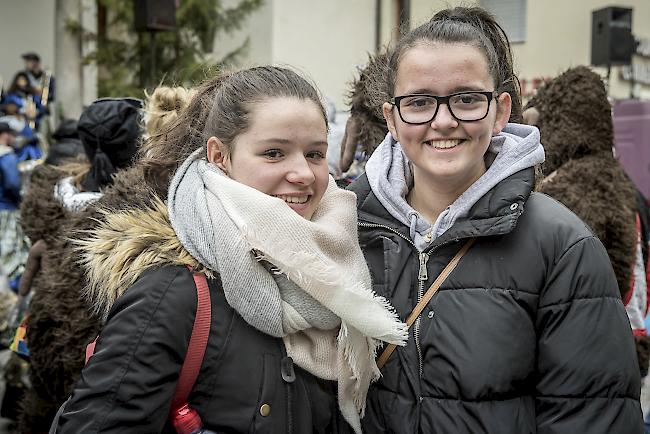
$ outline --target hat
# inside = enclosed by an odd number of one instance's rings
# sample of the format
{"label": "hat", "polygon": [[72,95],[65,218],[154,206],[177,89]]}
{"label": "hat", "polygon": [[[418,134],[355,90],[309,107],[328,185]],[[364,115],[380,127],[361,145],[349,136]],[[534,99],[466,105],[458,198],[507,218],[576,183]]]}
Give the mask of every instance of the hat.
{"label": "hat", "polygon": [[79,139],[79,135],[77,129],[77,121],[73,119],[64,119],[59,125],[52,135],[52,138],[57,141],[68,139]]}
{"label": "hat", "polygon": [[10,133],[14,135],[16,135],[17,134],[15,130],[7,123],[3,122],[0,122],[0,134],[5,133]]}
{"label": "hat", "polygon": [[34,52],[29,52],[22,54],[21,58],[22,57],[25,60],[31,60],[35,61],[40,62],[40,58],[38,54]]}
{"label": "hat", "polygon": [[82,184],[86,191],[96,191],[100,188],[111,183],[112,175],[120,169],[128,166],[133,160],[139,147],[141,135],[141,113],[142,101],[131,98],[103,98],[95,101],[83,111],[78,122],[77,129],[85,151],[92,166],[92,170]]}

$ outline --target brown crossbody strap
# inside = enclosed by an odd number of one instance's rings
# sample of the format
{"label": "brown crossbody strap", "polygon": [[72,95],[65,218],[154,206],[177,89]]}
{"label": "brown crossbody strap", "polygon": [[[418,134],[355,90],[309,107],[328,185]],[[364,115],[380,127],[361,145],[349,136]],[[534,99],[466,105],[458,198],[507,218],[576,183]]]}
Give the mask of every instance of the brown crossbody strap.
{"label": "brown crossbody strap", "polygon": [[[468,240],[447,265],[438,276],[429,288],[420,301],[414,308],[406,320],[407,328],[410,328],[442,284],[455,268],[463,256],[470,248],[475,241],[475,237]],[[377,366],[381,370],[397,346],[393,344],[389,344],[384,350],[377,360]]]}

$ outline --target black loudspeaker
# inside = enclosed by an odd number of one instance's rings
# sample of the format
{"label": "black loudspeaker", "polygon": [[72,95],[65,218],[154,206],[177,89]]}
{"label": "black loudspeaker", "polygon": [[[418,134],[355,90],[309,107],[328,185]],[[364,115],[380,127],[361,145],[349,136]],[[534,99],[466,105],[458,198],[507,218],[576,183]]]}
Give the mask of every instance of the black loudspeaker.
{"label": "black loudspeaker", "polygon": [[632,32],[632,8],[608,7],[591,12],[592,14],[591,64],[596,66],[617,65],[626,65],[631,63],[632,56],[636,48],[636,44]]}
{"label": "black loudspeaker", "polygon": [[134,0],[134,23],[136,31],[167,31],[174,30],[176,26],[176,0]]}

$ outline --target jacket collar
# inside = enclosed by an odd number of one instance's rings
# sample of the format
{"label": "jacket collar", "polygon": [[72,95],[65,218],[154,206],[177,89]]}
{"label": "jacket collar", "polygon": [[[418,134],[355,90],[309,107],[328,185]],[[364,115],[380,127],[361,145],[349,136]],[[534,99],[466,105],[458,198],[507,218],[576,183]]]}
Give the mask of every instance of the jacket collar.
{"label": "jacket collar", "polygon": [[[517,224],[518,219],[523,213],[525,203],[533,189],[535,182],[535,169],[531,167],[520,171],[503,180],[477,201],[471,209],[466,217],[460,219],[448,230],[436,239],[427,250],[431,250],[443,245],[465,238],[501,235],[511,232]],[[348,188],[357,194],[357,205],[360,223],[385,226],[398,233],[409,238],[409,229],[389,214],[383,207],[372,191],[365,174],[360,177]]]}
{"label": "jacket collar", "polygon": [[166,205],[155,195],[149,203],[139,208],[133,208],[117,211],[106,208],[99,210],[98,224],[94,229],[81,233],[75,244],[80,257],[80,263],[85,268],[88,284],[84,291],[85,296],[91,304],[96,314],[105,319],[116,299],[147,269],[155,266],[174,265],[191,266],[195,271],[204,273],[211,278],[215,276],[189,254],[181,244],[170,224]]}

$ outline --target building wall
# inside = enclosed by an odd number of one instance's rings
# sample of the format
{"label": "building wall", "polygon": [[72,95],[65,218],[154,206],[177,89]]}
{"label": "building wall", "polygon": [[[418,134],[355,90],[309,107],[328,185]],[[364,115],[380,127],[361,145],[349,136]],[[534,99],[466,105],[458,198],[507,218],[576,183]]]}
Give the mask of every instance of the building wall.
{"label": "building wall", "polygon": [[[228,34],[222,33],[217,34],[213,53],[212,60],[217,61],[223,58],[229,53],[241,46],[248,39],[249,43],[240,61],[240,66],[245,67],[267,64],[271,63],[273,57],[272,40],[272,35],[274,24],[272,17],[273,15],[273,1],[266,0],[260,8],[251,13],[249,17],[242,22],[241,29]],[[223,7],[233,7],[240,2],[238,0],[222,0]]]}
{"label": "building wall", "polygon": [[[333,100],[339,110],[344,109],[348,84],[354,77],[358,67],[367,61],[367,53],[375,52],[375,0],[357,0],[353,1],[339,0],[322,1],[288,0],[266,0],[265,5],[250,16],[240,30],[230,35],[219,35],[215,51],[215,59],[223,55],[249,37],[250,43],[247,55],[240,61],[240,66],[244,67],[263,64],[290,65],[314,82],[323,95]],[[228,0],[232,3],[237,0]]]}
{"label": "building wall", "polygon": [[323,94],[335,101],[337,107],[342,108],[348,82],[353,79],[357,66],[365,64],[368,52],[374,52],[375,39],[374,0],[358,0],[352,1],[342,0],[318,1],[290,0],[275,0],[274,4],[273,61],[280,64],[285,63],[293,66],[304,72],[313,79]]}
{"label": "building wall", "polygon": [[8,87],[15,73],[24,68],[21,54],[30,51],[38,52],[44,69],[54,71],[55,51],[55,24],[54,20],[55,8],[55,0],[46,1],[38,0],[21,0],[19,1],[2,1],[0,5],[0,59],[0,75],[4,80],[4,89]]}

